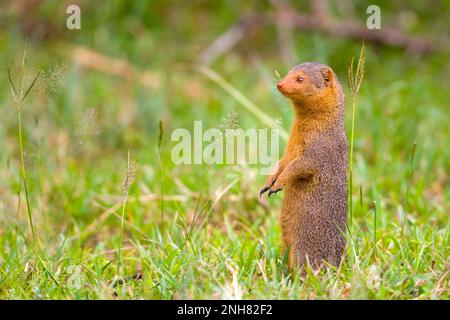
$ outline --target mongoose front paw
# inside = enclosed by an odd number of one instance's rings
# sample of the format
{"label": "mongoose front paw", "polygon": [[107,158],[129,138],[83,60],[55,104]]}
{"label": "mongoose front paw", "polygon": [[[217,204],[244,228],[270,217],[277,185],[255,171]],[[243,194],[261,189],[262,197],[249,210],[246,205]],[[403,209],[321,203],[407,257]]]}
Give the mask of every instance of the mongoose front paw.
{"label": "mongoose front paw", "polygon": [[274,176],[270,176],[265,185],[260,191],[260,197],[273,186],[276,181],[276,178]]}
{"label": "mongoose front paw", "polygon": [[283,179],[280,179],[279,177],[271,187],[269,191],[268,197],[269,195],[269,198],[271,194],[274,194],[280,191],[284,188],[284,184]]}

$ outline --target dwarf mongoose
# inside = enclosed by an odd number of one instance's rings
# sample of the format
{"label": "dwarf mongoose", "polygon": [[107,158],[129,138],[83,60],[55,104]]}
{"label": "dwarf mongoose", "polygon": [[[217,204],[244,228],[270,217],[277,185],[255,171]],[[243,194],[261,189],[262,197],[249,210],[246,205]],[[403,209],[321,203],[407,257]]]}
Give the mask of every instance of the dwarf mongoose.
{"label": "dwarf mongoose", "polygon": [[288,264],[291,268],[304,266],[308,262],[314,268],[321,267],[326,262],[333,265],[339,265],[345,251],[345,234],[347,214],[347,141],[344,125],[344,95],[340,84],[333,70],[326,65],[314,62],[306,62],[296,66],[277,84],[277,88],[283,95],[291,100],[295,115],[285,153],[278,163],[275,173],[268,178],[260,194],[269,191],[269,196],[283,189],[285,193],[280,219],[282,232],[283,250],[289,250]]}

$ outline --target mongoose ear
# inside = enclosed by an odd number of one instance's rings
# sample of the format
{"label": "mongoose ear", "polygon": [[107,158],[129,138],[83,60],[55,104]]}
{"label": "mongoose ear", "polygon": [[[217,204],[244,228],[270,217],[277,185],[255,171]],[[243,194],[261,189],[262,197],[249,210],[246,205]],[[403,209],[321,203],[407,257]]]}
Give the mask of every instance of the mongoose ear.
{"label": "mongoose ear", "polygon": [[328,67],[326,67],[321,70],[326,86],[328,86],[332,84],[333,76],[333,71]]}

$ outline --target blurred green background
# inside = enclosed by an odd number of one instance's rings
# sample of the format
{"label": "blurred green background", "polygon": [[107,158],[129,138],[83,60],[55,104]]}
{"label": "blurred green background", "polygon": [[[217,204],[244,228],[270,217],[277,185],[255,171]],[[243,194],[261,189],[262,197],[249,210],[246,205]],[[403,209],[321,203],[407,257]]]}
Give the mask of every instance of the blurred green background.
{"label": "blurred green background", "polygon": [[[1,297],[103,298],[115,296],[123,297],[171,298],[224,297],[214,295],[229,277],[230,266],[219,258],[207,262],[207,277],[183,268],[217,249],[227,253],[220,256],[236,261],[239,278],[244,282],[242,297],[345,297],[345,284],[338,293],[318,290],[316,283],[300,293],[288,286],[284,295],[279,295],[283,276],[274,271],[274,285],[260,274],[256,263],[243,268],[243,261],[269,258],[266,251],[279,246],[277,219],[281,196],[269,201],[257,199],[264,179],[253,166],[174,166],[170,159],[170,133],[177,128],[193,129],[193,120],[203,120],[203,128],[216,127],[231,121],[244,128],[261,127],[261,122],[218,84],[192,69],[185,63],[206,64],[288,131],[292,116],[289,103],[276,92],[277,72],[282,76],[296,63],[316,61],[330,65],[339,77],[347,95],[346,122],[349,133],[351,107],[346,75],[351,56],[358,56],[366,30],[367,6],[377,4],[381,9],[381,33],[402,34],[397,44],[382,36],[376,42],[366,38],[366,71],[356,108],[354,179],[355,226],[353,231],[367,263],[362,273],[367,275],[371,265],[382,266],[392,262],[392,269],[380,276],[389,290],[367,289],[352,296],[379,298],[448,297],[450,181],[449,41],[448,30],[450,2],[394,1],[245,1],[31,1],[0,2],[0,59],[2,66],[0,100],[0,229]],[[34,254],[26,240],[30,238],[20,168],[17,132],[17,111],[13,106],[8,83],[7,64],[13,64],[13,79],[18,82],[21,58],[27,43],[26,82],[40,70],[41,76],[25,104],[23,111],[24,149],[34,223],[45,250],[41,272],[21,280],[12,280],[7,274],[19,274]],[[143,273],[153,284],[146,288],[144,284],[129,284],[135,290],[118,293],[108,286],[117,274],[108,262],[118,240],[120,227],[120,207],[123,178],[127,169],[127,149],[131,152],[137,168],[127,207],[124,248],[133,240],[123,274]],[[67,269],[82,260],[108,284],[98,292],[46,287],[44,279],[60,268],[61,286],[72,273]],[[200,245],[188,259],[175,262],[169,252],[175,234],[183,239],[185,226],[195,224],[196,214],[208,211],[205,228],[210,235],[198,242],[210,245],[207,250]],[[75,3],[81,8],[81,30],[68,30],[66,7]],[[378,232],[380,256],[372,257],[373,232]],[[146,243],[147,254],[162,260],[145,263],[146,256],[136,243]],[[222,52],[216,56],[208,48],[219,39]],[[404,226],[411,234],[399,244],[393,240],[403,235]],[[399,275],[411,276],[411,286],[403,286]],[[158,149],[160,119],[163,125],[162,146]],[[373,210],[377,211],[378,231],[373,230]],[[342,32],[355,26],[357,30],[349,35]],[[269,257],[281,262],[277,251]],[[418,289],[416,276],[425,281]],[[296,22],[289,23],[291,15],[298,15]],[[404,39],[416,44],[405,48]],[[391,258],[397,254],[401,257],[395,264]],[[186,224],[175,223],[181,215]],[[404,263],[417,267],[412,272]],[[349,275],[343,282],[354,283]],[[31,280],[35,289],[26,289]],[[33,259],[37,271],[41,264]]]}

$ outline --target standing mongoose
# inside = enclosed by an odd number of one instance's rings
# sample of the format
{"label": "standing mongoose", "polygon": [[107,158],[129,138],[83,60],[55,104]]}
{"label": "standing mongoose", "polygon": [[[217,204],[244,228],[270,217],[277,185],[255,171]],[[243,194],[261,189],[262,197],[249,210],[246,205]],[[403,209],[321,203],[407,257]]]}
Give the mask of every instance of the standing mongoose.
{"label": "standing mongoose", "polygon": [[312,268],[320,268],[326,262],[332,265],[339,265],[344,254],[347,213],[347,141],[344,125],[344,95],[340,84],[335,74],[329,66],[314,62],[306,62],[296,66],[277,84],[277,88],[283,95],[291,100],[295,115],[285,153],[278,163],[275,173],[268,178],[260,194],[261,195],[268,190],[270,195],[284,189],[285,195],[280,218],[282,234],[283,251],[289,250],[288,264],[291,268],[304,266],[308,262]]}

